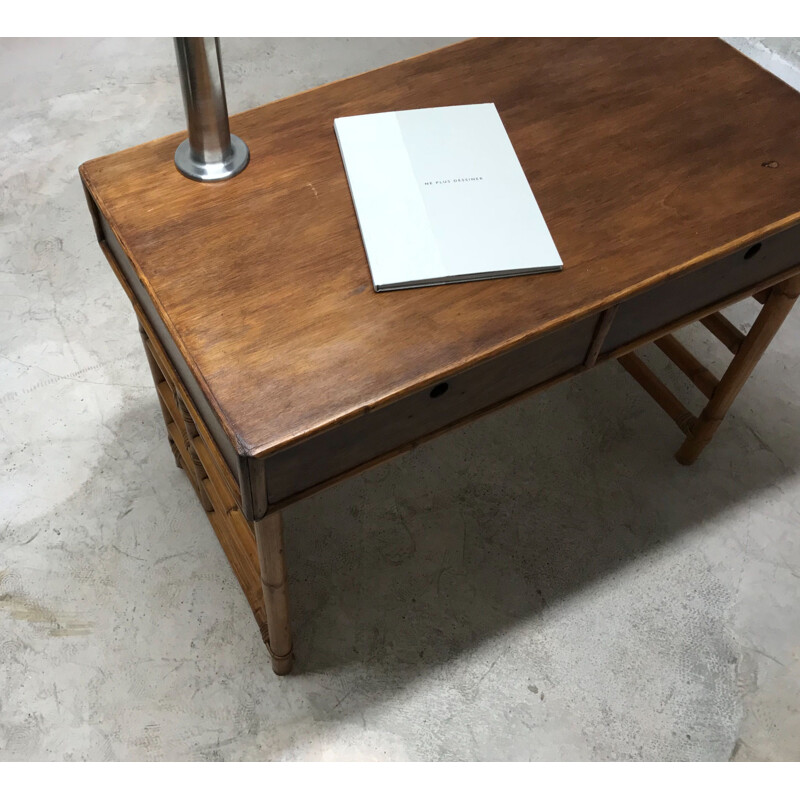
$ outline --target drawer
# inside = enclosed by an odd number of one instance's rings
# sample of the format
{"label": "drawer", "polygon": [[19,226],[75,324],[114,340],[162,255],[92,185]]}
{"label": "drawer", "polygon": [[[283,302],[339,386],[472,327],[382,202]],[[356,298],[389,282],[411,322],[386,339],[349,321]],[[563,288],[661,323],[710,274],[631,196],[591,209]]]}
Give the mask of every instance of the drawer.
{"label": "drawer", "polygon": [[582,365],[586,356],[598,319],[597,314],[555,331],[407,397],[358,417],[335,428],[267,457],[266,470],[269,503],[277,503],[426,436]]}
{"label": "drawer", "polygon": [[685,316],[721,301],[734,294],[779,274],[800,262],[800,225],[764,239],[759,243],[682,276],[670,280],[620,304],[602,350],[604,354],[612,351]]}

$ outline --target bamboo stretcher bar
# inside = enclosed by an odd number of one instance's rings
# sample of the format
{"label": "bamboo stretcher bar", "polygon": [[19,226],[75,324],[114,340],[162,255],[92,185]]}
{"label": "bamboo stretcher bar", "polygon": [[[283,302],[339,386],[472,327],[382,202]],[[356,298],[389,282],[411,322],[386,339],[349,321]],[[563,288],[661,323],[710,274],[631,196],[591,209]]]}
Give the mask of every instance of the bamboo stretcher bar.
{"label": "bamboo stretcher bar", "polygon": [[738,351],[744,339],[744,335],[720,312],[715,312],[700,319],[701,323],[720,341],[735,355]]}
{"label": "bamboo stretcher bar", "polygon": [[666,386],[644,363],[634,352],[621,356],[618,360],[623,367],[648,393],[673,420],[684,433],[689,433],[696,419],[680,401]]}
{"label": "bamboo stretcher bar", "polygon": [[719,383],[716,377],[688,350],[671,334],[667,335],[655,340],[655,344],[692,382],[706,397],[710,399]]}

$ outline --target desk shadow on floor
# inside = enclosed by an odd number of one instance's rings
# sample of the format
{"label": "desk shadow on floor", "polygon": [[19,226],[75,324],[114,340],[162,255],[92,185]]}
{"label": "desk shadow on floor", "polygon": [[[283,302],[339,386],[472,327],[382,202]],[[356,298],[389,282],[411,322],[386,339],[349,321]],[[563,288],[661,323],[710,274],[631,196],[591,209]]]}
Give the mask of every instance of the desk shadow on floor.
{"label": "desk shadow on floor", "polygon": [[[743,656],[727,625],[733,599],[726,572],[743,570],[741,548],[732,547],[750,508],[796,473],[800,462],[800,428],[776,423],[798,414],[762,373],[757,389],[758,415],[744,403],[734,410],[698,463],[688,469],[673,460],[682,435],[615,363],[509,407],[302,502],[284,512],[298,675],[345,668],[359,676],[347,704],[353,714],[370,702],[370,684],[403,684],[425,675],[440,674],[445,684],[472,686],[476,676],[458,675],[457,656],[466,650],[485,648],[486,674],[508,646],[520,663],[520,677],[561,668],[571,659],[600,657],[597,648],[615,650],[618,656],[598,659],[625,674],[613,676],[635,690],[635,671],[643,666],[641,655],[620,655],[632,649],[655,649],[678,661],[668,683],[687,671],[728,671],[711,691],[717,696],[726,683],[731,692],[711,699],[732,719],[744,676],[736,674]],[[566,630],[587,641],[585,655],[558,652],[565,641],[546,641],[537,633],[553,620],[563,620]],[[623,607],[613,608],[614,597],[603,597],[596,612],[570,609],[570,602],[588,591],[599,598],[610,584],[626,584],[629,588],[607,590],[625,601]],[[690,550],[670,547],[682,536],[694,536]],[[697,714],[712,713],[700,703]],[[704,553],[705,539],[715,555]],[[768,445],[781,436],[779,449]]]}
{"label": "desk shadow on floor", "polygon": [[[170,653],[197,683],[212,686],[216,675],[249,674],[243,692],[253,695],[253,730],[260,726],[259,695],[301,697],[310,705],[309,732],[328,722],[365,718],[416,682],[432,682],[435,691],[416,698],[440,697],[439,719],[425,722],[439,758],[464,757],[464,742],[447,743],[454,731],[471,729],[480,757],[511,758],[519,742],[527,742],[519,757],[541,752],[559,758],[574,751],[546,749],[562,725],[535,719],[534,704],[577,715],[573,723],[591,743],[612,742],[619,758],[728,758],[742,716],[742,692],[753,680],[753,668],[729,625],[732,591],[750,554],[735,546],[751,506],[770,504],[799,469],[797,409],[780,389],[780,370],[765,370],[694,468],[681,467],[671,458],[681,435],[614,363],[470,424],[288,508],[284,515],[297,680],[275,678],[231,573],[208,571],[211,530],[184,477],[172,465],[154,402],[136,402],[107,428],[126,439],[109,443],[90,478],[60,507],[14,531],[13,540],[43,549],[60,547],[58,596],[91,589],[96,636],[91,642],[58,639],[60,660],[91,661],[99,655],[126,664],[133,654],[151,669],[174,668],[161,657]],[[411,715],[402,741],[413,741],[421,717]],[[30,588],[38,599],[54,584],[52,576]],[[233,612],[243,624],[230,631],[225,621]],[[283,753],[279,728],[269,752]],[[506,715],[490,720],[493,704]],[[241,648],[252,629],[252,649]],[[681,730],[680,747],[668,741]],[[148,624],[133,623],[133,610]]]}

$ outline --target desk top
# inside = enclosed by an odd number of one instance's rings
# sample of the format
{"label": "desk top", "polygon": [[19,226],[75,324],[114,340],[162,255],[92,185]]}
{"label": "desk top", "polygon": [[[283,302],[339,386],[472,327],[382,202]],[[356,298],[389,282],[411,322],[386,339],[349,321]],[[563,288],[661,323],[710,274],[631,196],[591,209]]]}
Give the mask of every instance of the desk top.
{"label": "desk top", "polygon": [[[180,350],[239,453],[257,457],[416,390],[689,269],[695,268],[800,220],[800,95],[719,40],[543,40],[471,40],[296,95],[234,116],[230,128],[251,147],[251,163],[239,177],[214,185],[185,180],[173,165],[173,154],[184,132],[83,164],[80,175],[126,252]],[[370,275],[333,128],[336,116],[485,101],[495,102],[564,261],[564,272],[377,294],[371,288]]]}

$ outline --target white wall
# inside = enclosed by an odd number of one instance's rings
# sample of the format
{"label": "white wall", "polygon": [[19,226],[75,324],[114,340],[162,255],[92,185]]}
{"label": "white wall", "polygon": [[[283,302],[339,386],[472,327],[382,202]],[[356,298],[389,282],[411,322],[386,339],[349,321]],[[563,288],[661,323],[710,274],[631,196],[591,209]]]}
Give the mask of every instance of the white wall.
{"label": "white wall", "polygon": [[756,38],[722,37],[730,44],[796,89],[800,92],[800,38]]}

